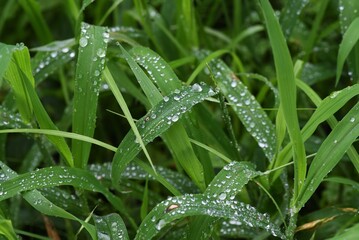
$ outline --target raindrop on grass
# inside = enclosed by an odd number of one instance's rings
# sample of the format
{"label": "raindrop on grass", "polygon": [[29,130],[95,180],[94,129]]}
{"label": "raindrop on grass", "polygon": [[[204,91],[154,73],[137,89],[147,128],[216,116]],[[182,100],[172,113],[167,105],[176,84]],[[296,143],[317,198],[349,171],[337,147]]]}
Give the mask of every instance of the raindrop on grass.
{"label": "raindrop on grass", "polygon": [[105,50],[104,50],[101,48],[100,47],[97,51],[97,56],[101,58],[105,57],[106,53]]}
{"label": "raindrop on grass", "polygon": [[85,37],[81,37],[79,41],[79,45],[82,47],[86,47],[88,43],[88,41]]}
{"label": "raindrop on grass", "polygon": [[201,92],[202,91],[202,87],[198,84],[196,83],[192,86],[192,90],[195,92]]}
{"label": "raindrop on grass", "polygon": [[162,219],[157,223],[156,228],[159,232],[166,224],[166,221]]}

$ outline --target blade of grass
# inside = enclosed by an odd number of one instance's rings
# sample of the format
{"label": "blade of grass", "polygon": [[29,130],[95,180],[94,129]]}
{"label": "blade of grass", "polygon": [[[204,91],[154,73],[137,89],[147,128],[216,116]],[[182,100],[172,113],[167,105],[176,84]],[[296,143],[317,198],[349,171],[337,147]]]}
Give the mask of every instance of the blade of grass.
{"label": "blade of grass", "polygon": [[[144,144],[147,144],[167,130],[170,126],[177,122],[184,113],[190,110],[192,106],[204,100],[205,98],[215,94],[215,93],[211,88],[206,85],[199,86],[198,84],[191,87],[184,87],[165,98],[157,105],[147,113],[144,117],[137,121],[136,126],[139,132],[138,133]],[[122,141],[114,157],[113,162],[112,176],[114,183],[118,182],[121,174],[125,169],[126,165],[138,154],[142,147],[135,141],[139,139],[131,130]],[[195,177],[197,173],[193,172],[193,169],[187,169],[190,176]]]}
{"label": "blade of grass", "polygon": [[357,119],[359,115],[359,103],[357,103],[345,116],[332,131],[322,144],[312,162],[308,171],[308,175],[303,187],[296,201],[296,208],[298,212],[309,199],[313,194],[320,184],[324,178],[336,165],[342,157],[359,135],[359,119]]}
{"label": "blade of grass", "polygon": [[306,163],[305,150],[299,126],[296,108],[296,89],[294,71],[292,60],[283,34],[277,18],[268,0],[260,0],[261,6],[263,12],[272,49],[274,58],[278,84],[279,92],[284,118],[286,122],[288,132],[293,145],[294,159],[294,171],[295,175],[294,180],[294,188],[293,199],[296,199],[301,189],[306,176]]}
{"label": "blade of grass", "polygon": [[283,9],[280,16],[280,22],[282,27],[282,31],[283,31],[286,38],[288,39],[292,33],[297,23],[300,14],[303,9],[309,2],[309,0],[290,0],[288,1],[287,1],[286,5]]}
{"label": "blade of grass", "polygon": [[[47,215],[59,217],[76,221],[80,223],[89,233],[91,235],[92,239],[96,239],[96,232],[94,226],[86,222],[81,220],[73,215],[67,212],[63,209],[57,206],[44,197],[39,191],[35,190],[30,191],[23,194],[24,199],[33,207],[40,212]],[[12,179],[18,177],[18,174],[5,165],[4,163],[0,162],[0,166],[8,179]]]}
{"label": "blade of grass", "polygon": [[[108,35],[104,27],[93,26],[83,22],[81,28],[81,33],[79,41],[79,52],[77,61],[75,83],[73,103],[73,111],[72,130],[73,132],[91,137],[93,136],[96,123],[96,112],[102,72],[104,68],[107,45]],[[75,167],[83,168],[86,166],[89,158],[91,148],[91,144],[82,141],[72,140],[72,149]]]}
{"label": "blade of grass", "polygon": [[125,224],[121,217],[117,214],[110,214],[102,217],[94,215],[93,217],[95,221],[96,231],[97,229],[97,235],[98,239],[118,239],[129,240],[129,238]]}
{"label": "blade of grass", "polygon": [[339,47],[339,49],[337,61],[336,84],[338,84],[342,71],[343,66],[345,61],[348,57],[353,48],[355,47],[358,42],[359,38],[359,30],[358,32],[359,26],[359,17],[357,17],[349,26],[343,36],[343,39]]}

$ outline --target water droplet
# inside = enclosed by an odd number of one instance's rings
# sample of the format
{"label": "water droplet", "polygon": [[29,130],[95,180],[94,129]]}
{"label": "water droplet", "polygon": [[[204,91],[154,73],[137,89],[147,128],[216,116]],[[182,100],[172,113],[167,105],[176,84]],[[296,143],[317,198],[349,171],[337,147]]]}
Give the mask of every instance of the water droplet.
{"label": "water droplet", "polygon": [[351,123],[355,122],[356,119],[353,117],[350,119],[350,122],[353,122]]}
{"label": "water droplet", "polygon": [[100,71],[96,70],[95,70],[94,74],[95,76],[99,76],[100,75]]}
{"label": "water droplet", "polygon": [[237,86],[237,82],[236,81],[232,81],[231,86],[231,87],[235,88]]}
{"label": "water droplet", "polygon": [[166,221],[162,219],[157,223],[156,228],[159,232],[166,224]]}
{"label": "water droplet", "polygon": [[179,208],[179,205],[175,204],[171,204],[171,205],[167,207],[165,212],[167,213],[174,210],[175,209]]}
{"label": "water droplet", "polygon": [[177,122],[179,120],[179,116],[178,115],[174,115],[171,119],[173,122]]}
{"label": "water droplet", "polygon": [[226,193],[221,193],[218,197],[219,199],[223,201],[224,200],[225,200],[227,196]]}
{"label": "water droplet", "polygon": [[101,58],[105,57],[106,53],[105,50],[104,50],[101,48],[100,47],[97,51],[97,56]]}
{"label": "water droplet", "polygon": [[192,90],[195,92],[201,92],[202,91],[202,87],[198,84],[196,83],[192,86]]}
{"label": "water droplet", "polygon": [[163,98],[164,102],[168,102],[169,101],[169,97],[167,96],[166,96]]}
{"label": "water droplet", "polygon": [[88,41],[85,37],[81,37],[79,41],[79,45],[82,47],[86,47],[88,43]]}

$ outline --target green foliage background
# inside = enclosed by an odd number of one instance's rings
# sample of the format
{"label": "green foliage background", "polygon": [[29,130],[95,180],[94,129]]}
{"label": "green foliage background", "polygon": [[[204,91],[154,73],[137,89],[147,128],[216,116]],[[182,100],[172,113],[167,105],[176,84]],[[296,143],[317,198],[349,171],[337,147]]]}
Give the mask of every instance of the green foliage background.
{"label": "green foliage background", "polygon": [[252,1],[190,0],[108,0],[100,1],[82,0],[7,0],[0,3],[0,239],[139,239],[358,239],[359,213],[359,157],[357,152],[359,131],[358,77],[359,73],[359,0],[283,0],[279,1],[259,0]]}

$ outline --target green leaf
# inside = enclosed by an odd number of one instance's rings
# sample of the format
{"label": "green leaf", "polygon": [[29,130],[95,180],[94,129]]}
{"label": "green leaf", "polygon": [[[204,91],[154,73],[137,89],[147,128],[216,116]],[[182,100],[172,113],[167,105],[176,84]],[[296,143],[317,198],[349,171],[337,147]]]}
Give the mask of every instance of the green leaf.
{"label": "green leaf", "polygon": [[147,216],[140,226],[135,239],[141,240],[144,239],[150,239],[155,236],[168,225],[175,220],[184,218],[190,216],[206,215],[207,216],[228,219],[236,225],[245,225],[255,229],[256,228],[260,228],[269,232],[273,235],[283,238],[284,237],[278,226],[274,225],[267,214],[260,213],[252,206],[233,200],[222,200],[218,197],[208,196],[200,194],[195,195],[189,194],[178,197],[171,197],[157,205]]}
{"label": "green leaf", "polygon": [[349,228],[345,229],[346,230],[339,234],[338,234],[332,238],[328,239],[329,240],[344,240],[342,239],[349,240],[354,240],[358,239],[359,235],[359,224],[355,224],[355,225]]}
{"label": "green leaf", "polygon": [[[7,53],[12,55],[12,59],[9,64],[6,73],[5,77],[9,82],[14,92],[18,109],[21,115],[25,122],[31,122],[32,116],[33,106],[27,89],[25,82],[29,81],[30,88],[34,88],[34,79],[32,75],[30,61],[30,55],[28,49],[22,44],[14,46],[7,46],[7,51],[3,48]],[[9,59],[5,59],[5,66],[7,61]]]}
{"label": "green leaf", "polygon": [[[264,152],[269,161],[273,159],[275,152],[275,145],[276,145],[274,125],[254,97],[247,88],[235,75],[227,65],[223,61],[216,59],[212,59],[208,64],[210,71],[214,73],[214,78],[220,90],[226,98],[228,102],[251,136],[257,141],[259,146]],[[202,59],[210,53],[203,51],[197,53],[200,59]]]}
{"label": "green leaf", "polygon": [[[86,222],[79,219],[73,215],[67,212],[63,209],[57,206],[44,197],[38,190],[32,190],[24,193],[23,194],[24,199],[33,207],[38,211],[46,215],[52,216],[59,217],[72,220],[77,221],[88,231],[92,238],[92,239],[96,239],[96,234],[94,226]],[[4,163],[0,161],[0,165],[3,171],[7,177],[7,179],[13,179],[19,176],[4,164]],[[1,182],[1,186],[2,184],[5,182]],[[1,193],[5,193],[2,190]]]}
{"label": "green leaf", "polygon": [[[223,201],[228,200],[233,200],[235,197],[249,181],[260,174],[259,172],[255,171],[253,167],[247,163],[239,162],[232,162],[225,166],[216,176],[209,185],[204,193],[205,196],[217,198]],[[205,239],[207,238],[202,234],[206,233],[206,228],[212,227],[212,224],[218,219],[211,217],[205,216],[201,216],[196,218],[190,226],[189,235],[189,239]]]}
{"label": "green leaf", "polygon": [[289,38],[295,27],[297,23],[300,14],[302,10],[309,2],[309,0],[288,0],[285,7],[283,9],[280,16],[280,22],[282,27],[282,31],[283,31],[286,38]]}
{"label": "green leaf", "polygon": [[339,47],[339,49],[337,61],[336,84],[337,84],[341,75],[345,60],[348,58],[349,54],[358,42],[359,38],[359,30],[358,32],[359,26],[359,17],[357,17],[349,26],[345,32],[343,36],[343,39]]}
{"label": "green leaf", "polygon": [[[102,72],[104,68],[107,45],[108,35],[104,27],[93,26],[83,22],[81,28],[81,33],[79,41],[79,51],[77,62],[74,93],[73,108],[73,120],[72,124],[73,132],[91,137],[93,136],[96,123],[96,112]],[[81,141],[73,140],[72,147],[75,167],[84,168],[87,164],[91,148],[91,144]]]}
{"label": "green leaf", "polygon": [[306,176],[306,163],[305,150],[299,126],[296,105],[296,90],[294,70],[290,53],[277,18],[268,0],[260,0],[261,6],[265,20],[274,58],[278,84],[279,92],[284,118],[286,122],[288,132],[293,145],[294,157],[294,171],[295,175],[294,182],[294,198],[297,197]]}
{"label": "green leaf", "polygon": [[95,225],[97,230],[97,235],[98,239],[118,239],[129,240],[129,237],[127,231],[126,226],[121,217],[117,214],[108,214],[110,215],[102,216],[98,216],[94,215],[93,217],[95,221]]}
{"label": "green leaf", "polygon": [[[166,97],[143,117],[137,121],[136,126],[142,139],[144,144],[147,144],[167,130],[172,125],[177,122],[184,113],[190,110],[192,106],[202,101],[206,98],[215,94],[215,93],[209,86],[202,84],[203,85],[196,84],[192,86],[184,86],[180,91],[179,89],[170,95]],[[136,139],[134,132],[130,131],[122,141],[113,159],[112,172],[113,182],[116,183],[120,180],[120,176],[129,162],[134,159],[141,149],[140,145]]]}
{"label": "green leaf", "polygon": [[359,121],[358,117],[359,113],[359,103],[357,103],[345,116],[332,131],[322,144],[313,160],[309,169],[307,178],[304,183],[304,185],[297,200],[296,204],[297,212],[306,203],[313,194],[320,184],[326,175],[335,167],[342,157],[359,135]]}

